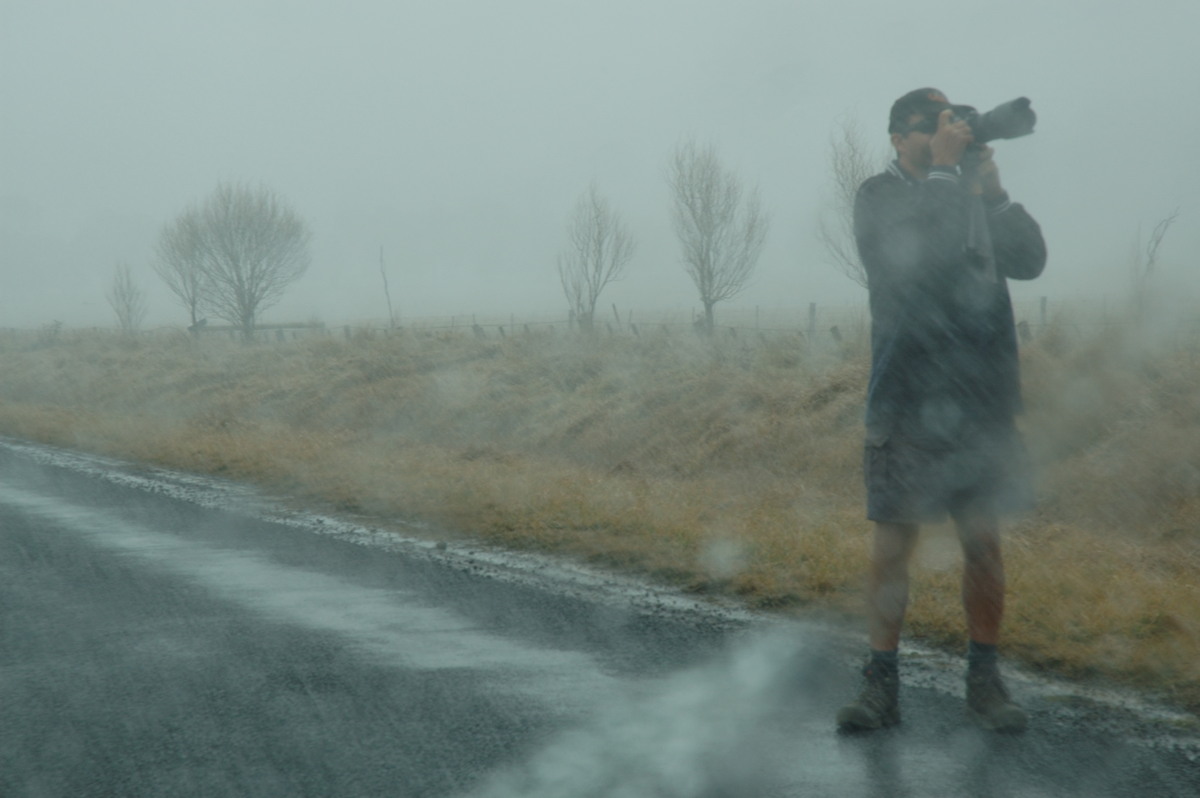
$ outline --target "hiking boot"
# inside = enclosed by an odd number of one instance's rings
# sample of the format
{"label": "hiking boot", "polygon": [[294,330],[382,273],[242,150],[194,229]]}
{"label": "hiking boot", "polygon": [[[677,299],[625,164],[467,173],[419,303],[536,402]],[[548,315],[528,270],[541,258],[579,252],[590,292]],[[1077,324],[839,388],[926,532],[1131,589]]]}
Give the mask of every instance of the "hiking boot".
{"label": "hiking boot", "polygon": [[856,700],[840,709],[837,715],[837,723],[840,731],[869,731],[900,724],[900,715],[898,701],[899,678],[897,673],[881,667],[877,664],[869,662],[863,669],[863,685]]}
{"label": "hiking boot", "polygon": [[1011,700],[1002,680],[998,668],[994,664],[970,668],[967,677],[967,714],[983,728],[992,731],[1018,733],[1024,731],[1027,723],[1027,714],[1022,708]]}

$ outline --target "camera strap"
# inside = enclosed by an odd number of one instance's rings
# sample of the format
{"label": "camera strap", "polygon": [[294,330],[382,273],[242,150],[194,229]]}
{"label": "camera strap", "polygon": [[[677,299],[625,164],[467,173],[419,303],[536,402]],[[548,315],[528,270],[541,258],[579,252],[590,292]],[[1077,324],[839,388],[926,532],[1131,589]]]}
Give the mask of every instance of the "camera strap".
{"label": "camera strap", "polygon": [[968,195],[968,227],[966,245],[966,251],[972,263],[978,271],[980,279],[993,283],[997,281],[997,276],[994,250],[987,219],[987,212],[981,195]]}

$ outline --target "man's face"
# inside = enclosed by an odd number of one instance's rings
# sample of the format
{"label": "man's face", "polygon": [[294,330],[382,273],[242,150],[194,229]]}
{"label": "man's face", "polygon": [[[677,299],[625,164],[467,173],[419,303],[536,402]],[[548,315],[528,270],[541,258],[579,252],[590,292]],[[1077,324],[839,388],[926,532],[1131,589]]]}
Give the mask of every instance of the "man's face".
{"label": "man's face", "polygon": [[891,134],[891,140],[901,164],[911,170],[927,171],[932,163],[932,153],[930,143],[937,128],[937,119],[924,116],[920,114],[915,114],[909,117],[905,130]]}

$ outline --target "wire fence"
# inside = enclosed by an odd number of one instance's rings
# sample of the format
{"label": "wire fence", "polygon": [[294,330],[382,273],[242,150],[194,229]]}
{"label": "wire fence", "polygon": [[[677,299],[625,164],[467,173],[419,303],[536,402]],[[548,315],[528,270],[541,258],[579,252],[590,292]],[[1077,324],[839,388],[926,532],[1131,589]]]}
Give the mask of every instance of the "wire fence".
{"label": "wire fence", "polygon": [[[697,307],[623,311],[612,305],[608,314],[597,311],[592,332],[612,336],[640,336],[654,334],[708,334],[721,337],[763,340],[791,336],[813,345],[841,346],[848,341],[865,341],[870,329],[870,313],[866,304],[830,305],[809,304],[805,306],[717,306],[713,329],[705,328],[703,313]],[[501,339],[515,336],[569,334],[579,327],[567,314],[468,313],[438,316],[407,317],[394,325],[371,319],[338,324],[318,322],[259,324],[253,336],[257,342],[280,342],[321,338],[361,339],[410,335]],[[1105,299],[1063,301],[1040,297],[1014,301],[1014,317],[1022,340],[1028,342],[1050,331],[1080,338],[1096,335],[1105,328],[1127,326],[1133,316],[1130,302]],[[1168,312],[1142,315],[1141,323],[1155,328],[1159,338],[1170,340],[1179,348],[1200,349],[1200,303],[1181,301]],[[69,328],[58,321],[37,329],[0,329],[6,340],[51,341],[65,334],[120,333],[116,327]],[[230,325],[206,324],[190,331],[202,339],[223,338],[241,340],[241,330]],[[162,327],[138,332],[139,337],[186,333],[181,327]]]}
{"label": "wire fence", "polygon": [[[658,332],[707,334],[732,338],[770,338],[793,335],[814,344],[827,343],[835,346],[849,340],[865,339],[870,329],[870,313],[866,304],[826,305],[811,303],[803,306],[741,306],[717,307],[712,331],[705,328],[703,312],[696,308],[682,308],[622,311],[614,306],[608,313],[597,312],[592,331],[604,335],[639,336]],[[576,330],[579,326],[566,314],[469,313],[465,314],[405,318],[395,325],[368,321],[335,325],[307,331],[327,336],[340,335],[347,338],[409,334],[472,335],[478,338],[502,338],[525,334],[552,334]],[[1013,302],[1014,318],[1023,341],[1033,340],[1050,331],[1080,338],[1098,334],[1104,329],[1128,326],[1133,316],[1130,303],[1105,299],[1063,301],[1040,297]],[[1200,303],[1173,307],[1169,313],[1143,314],[1142,323],[1158,327],[1161,335],[1177,339],[1181,345],[1200,345]],[[263,330],[264,338],[302,337],[306,330],[287,328],[274,331]]]}

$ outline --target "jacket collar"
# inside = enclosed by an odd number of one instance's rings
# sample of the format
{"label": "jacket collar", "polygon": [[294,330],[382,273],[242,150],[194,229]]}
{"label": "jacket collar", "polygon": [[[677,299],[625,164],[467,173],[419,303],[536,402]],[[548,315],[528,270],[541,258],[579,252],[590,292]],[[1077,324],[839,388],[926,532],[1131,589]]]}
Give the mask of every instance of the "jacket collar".
{"label": "jacket collar", "polygon": [[893,159],[888,165],[886,171],[899,178],[911,184],[916,184],[920,182],[919,180],[908,173],[901,167],[898,159]]}
{"label": "jacket collar", "polygon": [[[922,180],[913,176],[901,167],[898,159],[894,159],[887,167],[885,171],[899,178],[912,185],[916,185],[922,182]],[[946,168],[938,167],[936,169],[944,174],[952,174],[956,176],[960,175],[959,168],[955,167],[948,171]]]}

